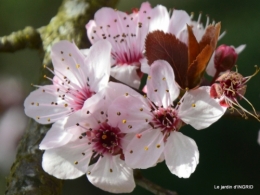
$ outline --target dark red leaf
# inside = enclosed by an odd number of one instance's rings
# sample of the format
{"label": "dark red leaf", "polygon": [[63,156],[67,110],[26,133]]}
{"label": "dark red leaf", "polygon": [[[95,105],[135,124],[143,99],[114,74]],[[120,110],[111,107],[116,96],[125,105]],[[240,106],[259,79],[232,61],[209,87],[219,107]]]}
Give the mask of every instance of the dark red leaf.
{"label": "dark red leaf", "polygon": [[200,42],[199,41],[200,49],[201,51],[206,45],[210,45],[213,49],[214,50],[215,50],[217,43],[220,31],[221,25],[220,23],[217,23],[215,26],[211,25],[208,26]]}
{"label": "dark red leaf", "polygon": [[188,54],[189,58],[188,65],[192,64],[192,63],[196,58],[200,52],[200,49],[198,41],[197,41],[195,36],[192,30],[192,27],[188,25],[187,24],[188,36]]}
{"label": "dark red leaf", "polygon": [[[189,64],[188,71],[188,86],[190,89],[198,86],[204,73],[208,63],[216,47],[220,30],[220,23],[218,23],[214,26],[212,25],[208,26],[200,42],[199,43],[199,54],[197,55],[195,60]],[[193,40],[193,32],[189,32],[189,40]],[[189,48],[189,52],[193,50],[197,51],[197,47],[195,44],[195,48]],[[194,47],[193,45],[189,44],[189,47],[193,46]],[[192,57],[193,57],[194,60],[194,54]],[[193,58],[188,58],[191,59]]]}
{"label": "dark red leaf", "polygon": [[207,44],[204,48],[199,54],[193,62],[189,67],[188,72],[188,87],[191,89],[196,87],[200,84],[201,78],[202,77],[205,70],[206,66],[207,65],[209,61],[213,51],[212,49],[213,48],[208,45]]}
{"label": "dark red leaf", "polygon": [[176,81],[179,85],[183,89],[187,87],[187,81],[188,59],[188,49],[186,45],[180,41],[172,34],[165,33],[161,31],[155,31],[150,33],[149,33],[146,38],[145,46],[146,52],[146,56],[148,60],[148,64],[151,65],[154,61],[159,60],[164,60],[168,62],[172,67],[174,71]]}

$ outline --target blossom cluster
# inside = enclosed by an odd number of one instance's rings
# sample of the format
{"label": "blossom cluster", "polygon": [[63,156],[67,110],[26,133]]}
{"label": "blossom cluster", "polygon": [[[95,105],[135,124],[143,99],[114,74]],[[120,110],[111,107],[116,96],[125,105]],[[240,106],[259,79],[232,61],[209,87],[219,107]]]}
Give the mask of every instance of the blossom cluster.
{"label": "blossom cluster", "polygon": [[[171,15],[164,6],[160,5],[153,8],[146,2],[141,5],[139,10],[135,9],[130,14],[108,8],[103,8],[97,11],[93,19],[86,24],[87,35],[92,45],[89,49],[79,50],[75,44],[68,41],[62,41],[52,45],[51,56],[54,70],[46,67],[53,75],[53,79],[45,75],[53,84],[40,86],[25,99],[25,113],[41,124],[53,124],[39,146],[40,150],[45,150],[42,162],[43,169],[48,173],[60,179],[74,179],[86,174],[90,182],[101,189],[114,193],[131,192],[135,186],[133,174],[133,169],[146,169],[164,161],[172,174],[179,177],[188,178],[194,172],[199,161],[199,151],[195,141],[180,132],[182,126],[189,125],[198,130],[206,128],[221,118],[227,108],[238,110],[244,116],[249,114],[258,118],[257,113],[251,113],[241,107],[238,102],[241,98],[245,99],[246,83],[252,76],[244,77],[237,72],[231,71],[236,62],[238,54],[244,49],[245,45],[237,47],[222,45],[216,49],[217,42],[224,33],[220,34],[220,23],[210,22],[208,17],[205,27],[199,20],[195,21],[183,10],[174,10]],[[212,77],[211,83],[206,81],[204,77],[205,72]]]}

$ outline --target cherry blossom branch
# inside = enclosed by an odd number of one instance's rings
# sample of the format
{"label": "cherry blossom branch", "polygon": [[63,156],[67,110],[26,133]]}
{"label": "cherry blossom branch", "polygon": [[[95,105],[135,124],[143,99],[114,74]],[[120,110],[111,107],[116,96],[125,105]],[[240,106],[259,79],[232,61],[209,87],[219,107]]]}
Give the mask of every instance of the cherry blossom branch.
{"label": "cherry blossom branch", "polygon": [[[86,35],[85,25],[93,16],[98,9],[104,6],[115,6],[118,0],[63,0],[58,12],[48,25],[35,30],[29,27],[5,37],[1,38],[0,51],[9,52],[13,52],[26,47],[30,47],[39,50],[43,59],[43,64],[50,67],[52,66],[49,53],[51,45],[63,39],[74,41],[76,45],[82,48],[85,48],[89,46]],[[41,164],[43,152],[37,148],[41,141],[50,127],[41,125],[32,120],[31,121],[20,143],[15,161],[12,167],[9,175],[7,179],[7,184],[6,195],[17,195],[21,194],[46,195],[53,194],[57,195],[61,194],[62,186],[62,181],[55,178],[43,171]],[[43,84],[47,81],[40,79],[39,84]],[[42,67],[42,73],[48,75],[48,72],[45,73]]]}
{"label": "cherry blossom branch", "polygon": [[16,32],[14,32],[7,36],[1,37],[0,38],[0,51],[3,52],[14,52],[18,50],[25,49],[23,48],[39,49],[41,46],[42,41],[39,33],[37,30],[29,26],[23,29]]}
{"label": "cherry blossom branch", "polygon": [[165,189],[158,185],[153,183],[147,179],[142,176],[140,171],[138,170],[134,170],[134,175],[136,184],[145,189],[156,195],[178,195],[177,192],[172,191],[168,190]]}

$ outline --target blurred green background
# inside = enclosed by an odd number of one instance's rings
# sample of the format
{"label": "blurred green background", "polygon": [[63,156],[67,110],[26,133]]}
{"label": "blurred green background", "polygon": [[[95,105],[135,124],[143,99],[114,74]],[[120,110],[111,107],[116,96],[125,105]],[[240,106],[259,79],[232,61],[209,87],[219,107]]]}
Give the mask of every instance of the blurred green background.
{"label": "blurred green background", "polygon": [[[164,163],[161,163],[156,167],[142,171],[143,174],[152,181],[166,188],[177,191],[179,195],[218,195],[216,194],[256,195],[260,195],[260,146],[257,142],[258,131],[260,128],[260,123],[255,120],[248,120],[227,118],[223,118],[208,129],[197,131],[188,126],[182,129],[183,133],[193,138],[197,143],[200,153],[200,162],[195,171],[189,179],[181,179],[171,174]],[[237,47],[241,44],[247,44],[246,48],[239,56],[237,64],[240,72],[245,76],[250,75],[255,71],[254,66],[256,64],[260,65],[260,42],[259,38],[260,32],[260,1],[252,0],[244,1],[228,0],[213,0],[209,1],[203,0],[151,0],[151,5],[161,4],[169,8],[183,9],[189,13],[195,12],[195,20],[201,10],[203,14],[203,22],[207,13],[211,19],[222,22],[222,31],[226,30],[227,34],[221,40],[219,44],[233,45]],[[37,28],[47,24],[56,13],[62,0],[25,0],[21,1],[11,0],[1,0],[0,7],[0,37],[23,28],[29,25]],[[25,89],[27,94],[33,89],[29,83],[37,83],[40,75],[39,70],[41,63],[38,55],[36,51],[24,50],[12,54],[8,53],[0,53],[0,76],[7,75],[22,78],[24,83]],[[98,189],[89,184],[86,178],[84,177],[79,179],[65,182],[63,195],[76,195],[80,194],[97,195],[109,194]],[[257,110],[260,110],[260,75],[258,75],[249,82],[246,94],[246,96],[254,105]],[[254,190],[214,190],[214,185],[254,185]],[[117,7],[120,10],[128,11],[135,7],[139,7],[142,1],[138,0],[121,0]],[[5,186],[5,176],[8,172],[2,172],[0,178],[0,194],[4,194]],[[138,187],[130,194],[137,195],[147,195],[152,194]],[[246,108],[250,109],[247,104],[243,104]]]}

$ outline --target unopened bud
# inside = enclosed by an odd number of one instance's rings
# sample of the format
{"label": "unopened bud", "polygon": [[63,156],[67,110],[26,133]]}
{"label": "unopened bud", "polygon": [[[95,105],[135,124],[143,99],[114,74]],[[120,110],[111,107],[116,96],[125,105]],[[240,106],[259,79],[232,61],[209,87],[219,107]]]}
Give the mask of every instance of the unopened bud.
{"label": "unopened bud", "polygon": [[235,64],[237,59],[238,55],[233,47],[225,45],[220,45],[215,51],[214,64],[217,71],[222,72],[227,70],[231,70]]}

